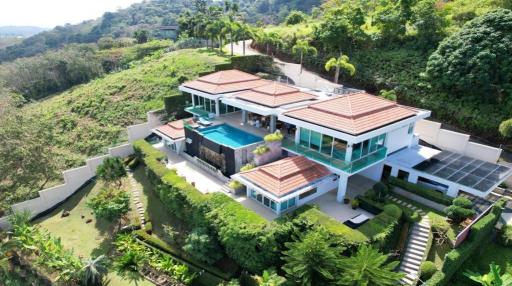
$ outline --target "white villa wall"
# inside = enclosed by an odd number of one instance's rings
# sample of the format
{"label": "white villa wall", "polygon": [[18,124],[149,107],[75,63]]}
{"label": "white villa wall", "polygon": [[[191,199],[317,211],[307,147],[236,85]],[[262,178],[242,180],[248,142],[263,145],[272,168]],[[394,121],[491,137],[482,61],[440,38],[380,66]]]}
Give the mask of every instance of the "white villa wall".
{"label": "white villa wall", "polygon": [[357,174],[361,175],[374,181],[379,181],[381,180],[384,164],[384,162],[381,162],[381,163],[374,165],[358,173]]}
{"label": "white villa wall", "polygon": [[411,144],[411,142],[413,134],[408,134],[408,129],[409,125],[406,125],[392,131],[388,132],[387,136],[386,137],[386,146],[388,149],[388,154],[396,151],[402,148],[407,147]]}
{"label": "white villa wall", "polygon": [[303,205],[316,198],[334,189],[337,189],[338,185],[338,180],[335,180],[335,178],[330,178],[321,181],[314,186],[318,189],[316,193],[301,200],[299,200],[297,195],[297,206],[299,206]]}
{"label": "white villa wall", "polygon": [[470,135],[447,130],[441,128],[441,123],[425,120],[421,120],[416,123],[415,132],[419,137],[422,140],[439,148],[461,154],[478,159],[494,163],[498,161],[502,151],[501,149],[485,145],[472,142],[469,141]]}
{"label": "white villa wall", "polygon": [[[108,149],[108,154],[86,159],[86,165],[68,170],[62,172],[65,184],[39,191],[39,197],[12,205],[11,207],[13,211],[29,211],[33,217],[54,207],[65,200],[76,192],[83,185],[94,177],[98,166],[102,163],[105,158],[110,157],[125,157],[134,153],[133,147],[131,143],[127,143],[119,146],[113,147]],[[147,112],[148,122],[145,123],[127,127],[128,133],[132,132],[132,138],[144,138],[151,133],[151,129],[161,124],[160,119],[157,112]],[[10,226],[8,222],[9,216],[0,218],[0,228],[7,230]],[[147,129],[143,130],[144,125]]]}
{"label": "white villa wall", "polygon": [[127,128],[128,137],[128,141],[131,143],[137,140],[142,139],[148,136],[153,132],[150,130],[163,124],[161,120],[159,111],[151,111],[147,113],[147,122],[140,124],[129,126]]}

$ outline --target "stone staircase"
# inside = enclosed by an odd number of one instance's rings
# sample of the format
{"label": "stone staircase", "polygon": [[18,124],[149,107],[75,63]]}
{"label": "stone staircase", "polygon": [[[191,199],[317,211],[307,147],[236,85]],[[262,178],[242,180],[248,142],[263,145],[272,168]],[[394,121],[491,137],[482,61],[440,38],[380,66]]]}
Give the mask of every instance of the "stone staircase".
{"label": "stone staircase", "polygon": [[420,274],[420,266],[427,254],[427,246],[431,230],[430,220],[428,216],[424,215],[419,223],[414,223],[409,234],[407,247],[402,258],[399,270],[407,275],[400,280],[401,285],[416,285]]}
{"label": "stone staircase", "polygon": [[132,202],[136,209],[136,211],[139,217],[141,225],[141,228],[144,229],[146,223],[144,214],[145,210],[143,205],[141,201],[140,200],[140,192],[139,187],[136,180],[135,180],[133,176],[133,172],[131,170],[127,169],[127,174],[129,178],[131,187],[132,198]]}

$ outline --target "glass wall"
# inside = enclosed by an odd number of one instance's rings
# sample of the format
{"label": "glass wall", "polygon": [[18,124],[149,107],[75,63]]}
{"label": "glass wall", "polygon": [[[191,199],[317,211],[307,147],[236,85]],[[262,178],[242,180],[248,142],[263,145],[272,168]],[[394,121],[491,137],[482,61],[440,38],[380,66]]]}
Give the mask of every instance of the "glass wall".
{"label": "glass wall", "polygon": [[[212,113],[216,113],[215,106],[215,100],[211,100],[197,95],[193,95],[194,99],[195,107],[206,111]],[[220,103],[219,110],[220,114],[223,114],[236,112],[241,110],[241,109],[222,103]]]}
{"label": "glass wall", "polygon": [[277,212],[277,202],[273,200],[268,197],[261,194],[252,189],[249,190],[250,194],[250,197],[266,207],[270,208],[271,209],[276,212]]}
{"label": "glass wall", "polygon": [[383,148],[385,144],[386,134],[381,134],[381,135],[371,138],[359,143],[353,144],[352,159],[352,161],[359,159],[377,151]]}
{"label": "glass wall", "polygon": [[296,205],[296,201],[295,197],[293,198],[292,198],[286,201],[282,202],[281,203],[281,212],[290,208],[294,207]]}

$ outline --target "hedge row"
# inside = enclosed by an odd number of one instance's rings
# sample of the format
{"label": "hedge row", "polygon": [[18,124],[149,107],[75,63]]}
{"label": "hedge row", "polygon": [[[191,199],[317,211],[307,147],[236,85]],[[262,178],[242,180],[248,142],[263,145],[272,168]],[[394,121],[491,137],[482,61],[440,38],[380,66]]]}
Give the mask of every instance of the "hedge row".
{"label": "hedge row", "polygon": [[412,192],[417,195],[421,196],[432,201],[445,205],[452,205],[453,198],[442,193],[428,188],[420,185],[411,183],[394,177],[389,177],[388,179],[389,183],[396,186]]}
{"label": "hedge row", "polygon": [[217,238],[225,248],[227,255],[243,267],[253,272],[260,272],[274,264],[279,258],[277,246],[273,234],[276,230],[275,224],[271,224],[254,212],[244,207],[229,197],[221,193],[210,194],[204,195],[174,171],[167,168],[161,162],[166,155],[157,150],[144,140],[139,140],[133,143],[137,156],[138,154],[146,165],[147,174],[151,181],[157,186],[156,190],[160,199],[169,211],[192,227],[201,226],[210,228],[217,234]]}
{"label": "hedge row", "polygon": [[373,245],[380,249],[391,248],[389,246],[393,239],[395,233],[400,231],[401,227],[401,220],[403,216],[402,210],[397,206],[393,204],[388,204],[383,207],[383,211],[370,220],[359,228],[362,233],[369,238]]}
{"label": "hedge row", "polygon": [[470,235],[466,241],[457,248],[454,249],[445,255],[443,266],[441,270],[442,274],[436,274],[426,282],[429,285],[434,286],[447,285],[452,276],[457,272],[465,261],[474,254],[475,250],[485,244],[490,237],[495,226],[500,217],[504,205],[504,201],[499,201],[494,206],[490,213],[481,218],[481,219],[472,226]]}

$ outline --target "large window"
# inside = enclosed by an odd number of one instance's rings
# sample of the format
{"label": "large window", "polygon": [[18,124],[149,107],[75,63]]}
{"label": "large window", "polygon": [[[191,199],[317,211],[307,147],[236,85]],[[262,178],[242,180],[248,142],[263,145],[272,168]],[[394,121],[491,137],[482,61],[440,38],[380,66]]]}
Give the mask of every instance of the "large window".
{"label": "large window", "polygon": [[322,134],[319,133],[314,131],[311,131],[310,140],[310,148],[316,151],[320,151],[320,149],[322,138]]}
{"label": "large window", "polygon": [[381,135],[374,137],[359,143],[353,144],[352,157],[352,161],[357,160],[368,155],[377,151],[383,148],[385,145],[386,134],[381,134]]}
{"label": "large window", "polygon": [[249,196],[253,199],[257,201],[261,204],[275,211],[277,211],[277,202],[273,200],[268,197],[263,195],[252,189],[250,189],[249,192]]}
{"label": "large window", "polygon": [[292,198],[286,201],[282,202],[281,203],[281,211],[283,211],[293,207],[296,205],[295,201],[296,199],[294,198],[296,197]]}
{"label": "large window", "polygon": [[332,150],[333,141],[333,137],[326,135],[322,135],[322,141],[321,152],[327,155],[331,156]]}
{"label": "large window", "polygon": [[343,140],[336,138],[335,138],[333,143],[333,147],[332,156],[333,158],[341,160],[345,160],[346,150],[347,146],[347,142]]}
{"label": "large window", "polygon": [[305,147],[309,148],[310,133],[310,129],[300,128],[300,144],[304,146]]}

